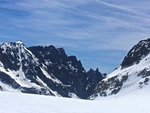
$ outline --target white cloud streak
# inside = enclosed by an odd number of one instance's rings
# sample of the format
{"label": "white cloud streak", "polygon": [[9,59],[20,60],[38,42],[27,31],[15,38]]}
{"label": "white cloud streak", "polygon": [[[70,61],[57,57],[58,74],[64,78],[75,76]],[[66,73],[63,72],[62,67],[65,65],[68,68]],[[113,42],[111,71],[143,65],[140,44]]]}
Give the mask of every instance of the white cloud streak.
{"label": "white cloud streak", "polygon": [[[34,32],[38,31],[42,33],[42,34],[37,33],[37,37],[42,36],[56,38],[60,38],[68,40],[74,40],[71,42],[77,41],[77,46],[71,46],[74,47],[81,47],[82,45],[86,45],[92,49],[108,49],[108,47],[103,46],[95,47],[95,39],[97,43],[103,43],[100,45],[105,45],[111,40],[123,37],[128,41],[128,37],[139,37],[135,39],[139,39],[142,36],[146,36],[142,38],[147,38],[150,25],[150,16],[144,13],[133,10],[122,5],[118,5],[97,0],[94,3],[94,0],[90,1],[82,0],[84,1],[79,1],[79,0],[71,2],[71,1],[61,1],[55,0],[57,1],[49,0],[36,0],[31,1],[28,0],[24,1],[16,2],[16,4],[7,8],[22,12],[28,13],[27,17],[21,18],[14,18],[10,21],[12,25],[19,29],[28,29],[29,30],[28,34],[33,36]],[[109,15],[102,14],[104,9],[99,8],[100,12],[95,12],[92,5],[88,5],[91,3],[96,4],[98,8],[99,6],[97,2],[108,7],[107,10],[110,10]],[[113,49],[118,49],[118,48],[120,42],[115,44],[111,44]],[[65,44],[66,45],[70,46],[69,41]],[[114,11],[108,8],[118,9]],[[124,50],[125,47],[119,48]],[[59,45],[62,42],[58,42]],[[129,44],[124,44],[126,46]],[[91,7],[91,10],[88,8]],[[141,33],[138,32],[141,31]]]}
{"label": "white cloud streak", "polygon": [[[0,29],[0,37],[1,41],[14,40],[16,41],[20,39],[25,43],[28,43],[28,46],[35,45],[48,45],[52,44],[57,47],[64,47],[69,54],[77,55],[80,60],[87,63],[88,67],[97,67],[98,63],[101,69],[107,59],[110,59],[109,63],[117,62],[118,64],[114,66],[116,67],[123,57],[120,58],[120,61],[116,60],[117,59],[131,48],[135,44],[140,40],[144,39],[149,37],[150,17],[146,12],[150,10],[148,1],[145,5],[146,9],[143,8],[141,11],[135,9],[138,7],[136,6],[131,7],[127,2],[126,5],[122,4],[116,0],[113,1],[109,0],[105,0],[105,2],[100,0],[77,0],[73,1],[63,0],[64,1],[56,0],[20,0],[22,1],[16,0],[3,4],[2,2],[0,5],[0,20],[1,24]],[[103,72],[109,71],[110,66],[112,70],[113,65],[107,65],[108,69],[104,69]],[[132,0],[140,7],[144,7],[135,0]],[[88,53],[92,55],[89,58],[87,55]],[[101,51],[103,52],[103,59],[101,56]],[[111,51],[115,52],[113,56]],[[100,58],[103,61],[99,61]],[[95,61],[97,63],[92,63]],[[111,59],[111,57],[115,59]]]}
{"label": "white cloud streak", "polygon": [[122,10],[132,13],[134,15],[139,15],[149,18],[150,16],[144,13],[139,12],[132,9],[126,7],[122,5],[120,6],[121,5],[117,5],[105,2],[100,0],[95,0],[100,3],[101,3],[110,7],[116,8]]}

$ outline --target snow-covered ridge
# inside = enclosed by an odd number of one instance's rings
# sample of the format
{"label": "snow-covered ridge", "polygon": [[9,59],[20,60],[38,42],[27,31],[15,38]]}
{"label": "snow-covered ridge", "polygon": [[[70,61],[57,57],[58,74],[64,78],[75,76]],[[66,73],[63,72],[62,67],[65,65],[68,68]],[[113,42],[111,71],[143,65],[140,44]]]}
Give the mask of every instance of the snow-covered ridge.
{"label": "snow-covered ridge", "polygon": [[141,41],[131,49],[125,58],[122,64],[115,70],[107,76],[107,77],[97,84],[93,91],[93,96],[92,94],[91,98],[94,98],[98,96],[105,96],[114,95],[118,96],[119,95],[123,95],[131,93],[137,93],[145,91],[146,92],[150,92],[148,89],[150,86],[150,50],[149,52],[150,44],[150,39],[145,40]]}

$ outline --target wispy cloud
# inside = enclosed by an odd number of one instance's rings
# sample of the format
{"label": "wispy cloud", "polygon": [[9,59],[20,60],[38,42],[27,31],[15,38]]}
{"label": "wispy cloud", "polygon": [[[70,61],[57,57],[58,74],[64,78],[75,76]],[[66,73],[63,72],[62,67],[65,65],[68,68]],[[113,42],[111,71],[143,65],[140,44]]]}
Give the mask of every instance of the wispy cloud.
{"label": "wispy cloud", "polygon": [[[6,0],[5,2],[0,1],[0,20],[1,24],[0,29],[0,37],[1,41],[14,40],[21,40],[28,45],[47,45],[52,44],[58,47],[63,47],[70,52],[70,54],[74,51],[82,59],[82,55],[86,57],[83,53],[90,51],[94,51],[96,55],[96,53],[103,51],[107,51],[111,50],[115,51],[127,51],[135,44],[140,40],[149,37],[150,17],[148,13],[147,13],[150,9],[149,7],[150,3],[145,4],[146,9],[143,8],[142,10],[136,8],[143,7],[141,4],[135,0],[132,1],[132,4],[137,3],[131,7],[131,2],[124,4],[123,1],[118,1],[104,0],[106,1],[98,0],[77,0],[73,1],[63,0],[64,1],[56,0],[16,0],[10,1]],[[85,62],[90,59],[88,56]],[[115,53],[119,56],[119,52]],[[100,57],[100,55],[97,56]]]}
{"label": "wispy cloud", "polygon": [[134,15],[140,15],[146,17],[150,17],[150,16],[144,13],[137,11],[134,10],[124,6],[125,5],[117,5],[110,3],[105,2],[100,0],[95,0],[98,2],[108,6],[114,8],[126,11],[127,12],[132,13]]}
{"label": "wispy cloud", "polygon": [[[148,14],[140,12],[124,6],[125,5],[118,5],[110,3],[105,2],[100,0],[95,0],[98,2],[112,8],[119,9],[117,10],[124,11],[119,13],[121,14],[117,17],[121,20],[124,20],[122,21],[121,22],[122,23],[126,23],[124,22],[123,21],[126,21],[129,23],[128,25],[129,26],[134,25],[132,26],[135,26],[137,28],[141,28],[141,30],[143,26],[144,31],[145,30],[147,29],[145,29],[144,28],[146,28],[146,23],[146,22],[150,22],[150,16]],[[141,21],[145,23],[144,24],[140,24]],[[118,11],[114,11],[116,10],[112,11],[112,12],[120,12]],[[141,25],[145,25],[145,26],[144,26]],[[116,13],[112,13],[114,14]],[[133,20],[134,18],[134,22]],[[114,16],[115,18],[115,15]],[[125,18],[122,18],[123,17]],[[131,20],[128,20],[129,19]],[[129,24],[130,24],[132,24],[130,25]]]}
{"label": "wispy cloud", "polygon": [[[120,37],[122,33],[125,35],[125,33],[128,33],[135,34],[130,32],[139,32],[139,30],[146,31],[148,32],[149,30],[150,25],[146,23],[150,22],[149,17],[149,15],[136,11],[126,7],[113,4],[97,0],[98,3],[107,6],[105,9],[101,8],[103,6],[96,4],[95,0],[89,1],[84,0],[82,1],[76,1],[72,2],[68,1],[64,1],[40,0],[36,0],[31,1],[27,0],[26,1],[22,1],[16,2],[13,3],[8,5],[7,9],[14,11],[19,11],[15,13],[17,17],[18,12],[26,14],[23,17],[23,14],[20,18],[16,17],[16,18],[10,15],[8,16],[12,18],[8,22],[10,21],[11,25],[12,25],[19,29],[26,30],[29,34],[35,34],[35,37],[37,32],[37,37],[41,36],[50,37],[57,38],[57,37],[65,39],[70,39],[77,40],[75,41],[81,40],[79,44],[81,47],[81,42],[87,40],[87,44],[89,39],[91,41],[94,43],[95,42],[91,40],[98,40],[99,43],[105,41],[101,41],[103,37],[104,38],[106,39],[105,43],[115,37]],[[95,44],[92,46],[90,41],[89,43],[91,45],[90,47],[94,49]],[[108,10],[108,15],[104,14],[105,10]],[[94,9],[94,7],[97,7],[97,9]],[[95,11],[98,9],[99,9],[99,11]],[[119,31],[121,33],[116,33]],[[111,36],[109,35],[114,34]],[[111,9],[109,9],[110,6]],[[113,7],[114,10],[112,10]],[[88,5],[91,4],[93,5]],[[3,7],[4,8],[7,6]],[[66,44],[69,45],[71,44]]]}

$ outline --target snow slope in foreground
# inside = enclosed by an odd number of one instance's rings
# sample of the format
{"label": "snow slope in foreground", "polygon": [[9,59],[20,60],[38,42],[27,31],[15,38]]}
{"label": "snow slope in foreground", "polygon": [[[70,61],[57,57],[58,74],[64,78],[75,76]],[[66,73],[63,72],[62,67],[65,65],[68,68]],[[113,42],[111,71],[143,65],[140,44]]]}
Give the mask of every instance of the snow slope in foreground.
{"label": "snow slope in foreground", "polygon": [[91,101],[87,100],[73,99],[58,97],[45,96],[26,94],[18,93],[4,92],[0,92],[0,99],[1,97],[0,104],[0,113],[146,113],[150,112],[149,105],[150,101],[149,94],[145,95],[144,93],[139,95],[132,94],[115,98],[116,97],[102,98],[97,98],[97,100]]}

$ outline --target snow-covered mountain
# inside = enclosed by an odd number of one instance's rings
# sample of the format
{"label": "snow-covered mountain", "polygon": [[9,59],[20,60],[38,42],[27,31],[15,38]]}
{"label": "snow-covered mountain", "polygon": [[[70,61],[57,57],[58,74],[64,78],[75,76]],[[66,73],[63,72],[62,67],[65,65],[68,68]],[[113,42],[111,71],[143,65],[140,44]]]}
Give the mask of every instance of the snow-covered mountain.
{"label": "snow-covered mountain", "polygon": [[149,82],[150,84],[150,39],[146,39],[148,40],[143,40],[141,41],[131,49],[125,57],[123,61],[120,66],[116,69],[104,79],[98,83],[94,89],[91,97],[89,98],[95,98],[98,96],[105,96],[117,94],[118,95],[124,95],[128,94],[132,92],[133,93],[140,94],[138,93],[143,92],[147,93],[150,92],[149,87],[150,87]]}
{"label": "snow-covered mountain", "polygon": [[99,81],[103,79],[103,75],[97,70],[95,71],[91,69],[89,72],[86,72],[81,63],[75,56],[67,56],[63,48],[55,48],[55,47],[51,45],[52,46],[41,47],[43,46],[37,46],[26,48],[24,44],[20,41],[16,42],[7,42],[0,45],[0,90],[5,91],[12,91],[28,93],[36,94],[49,95],[68,97],[83,98],[87,98],[91,93],[93,86]]}

